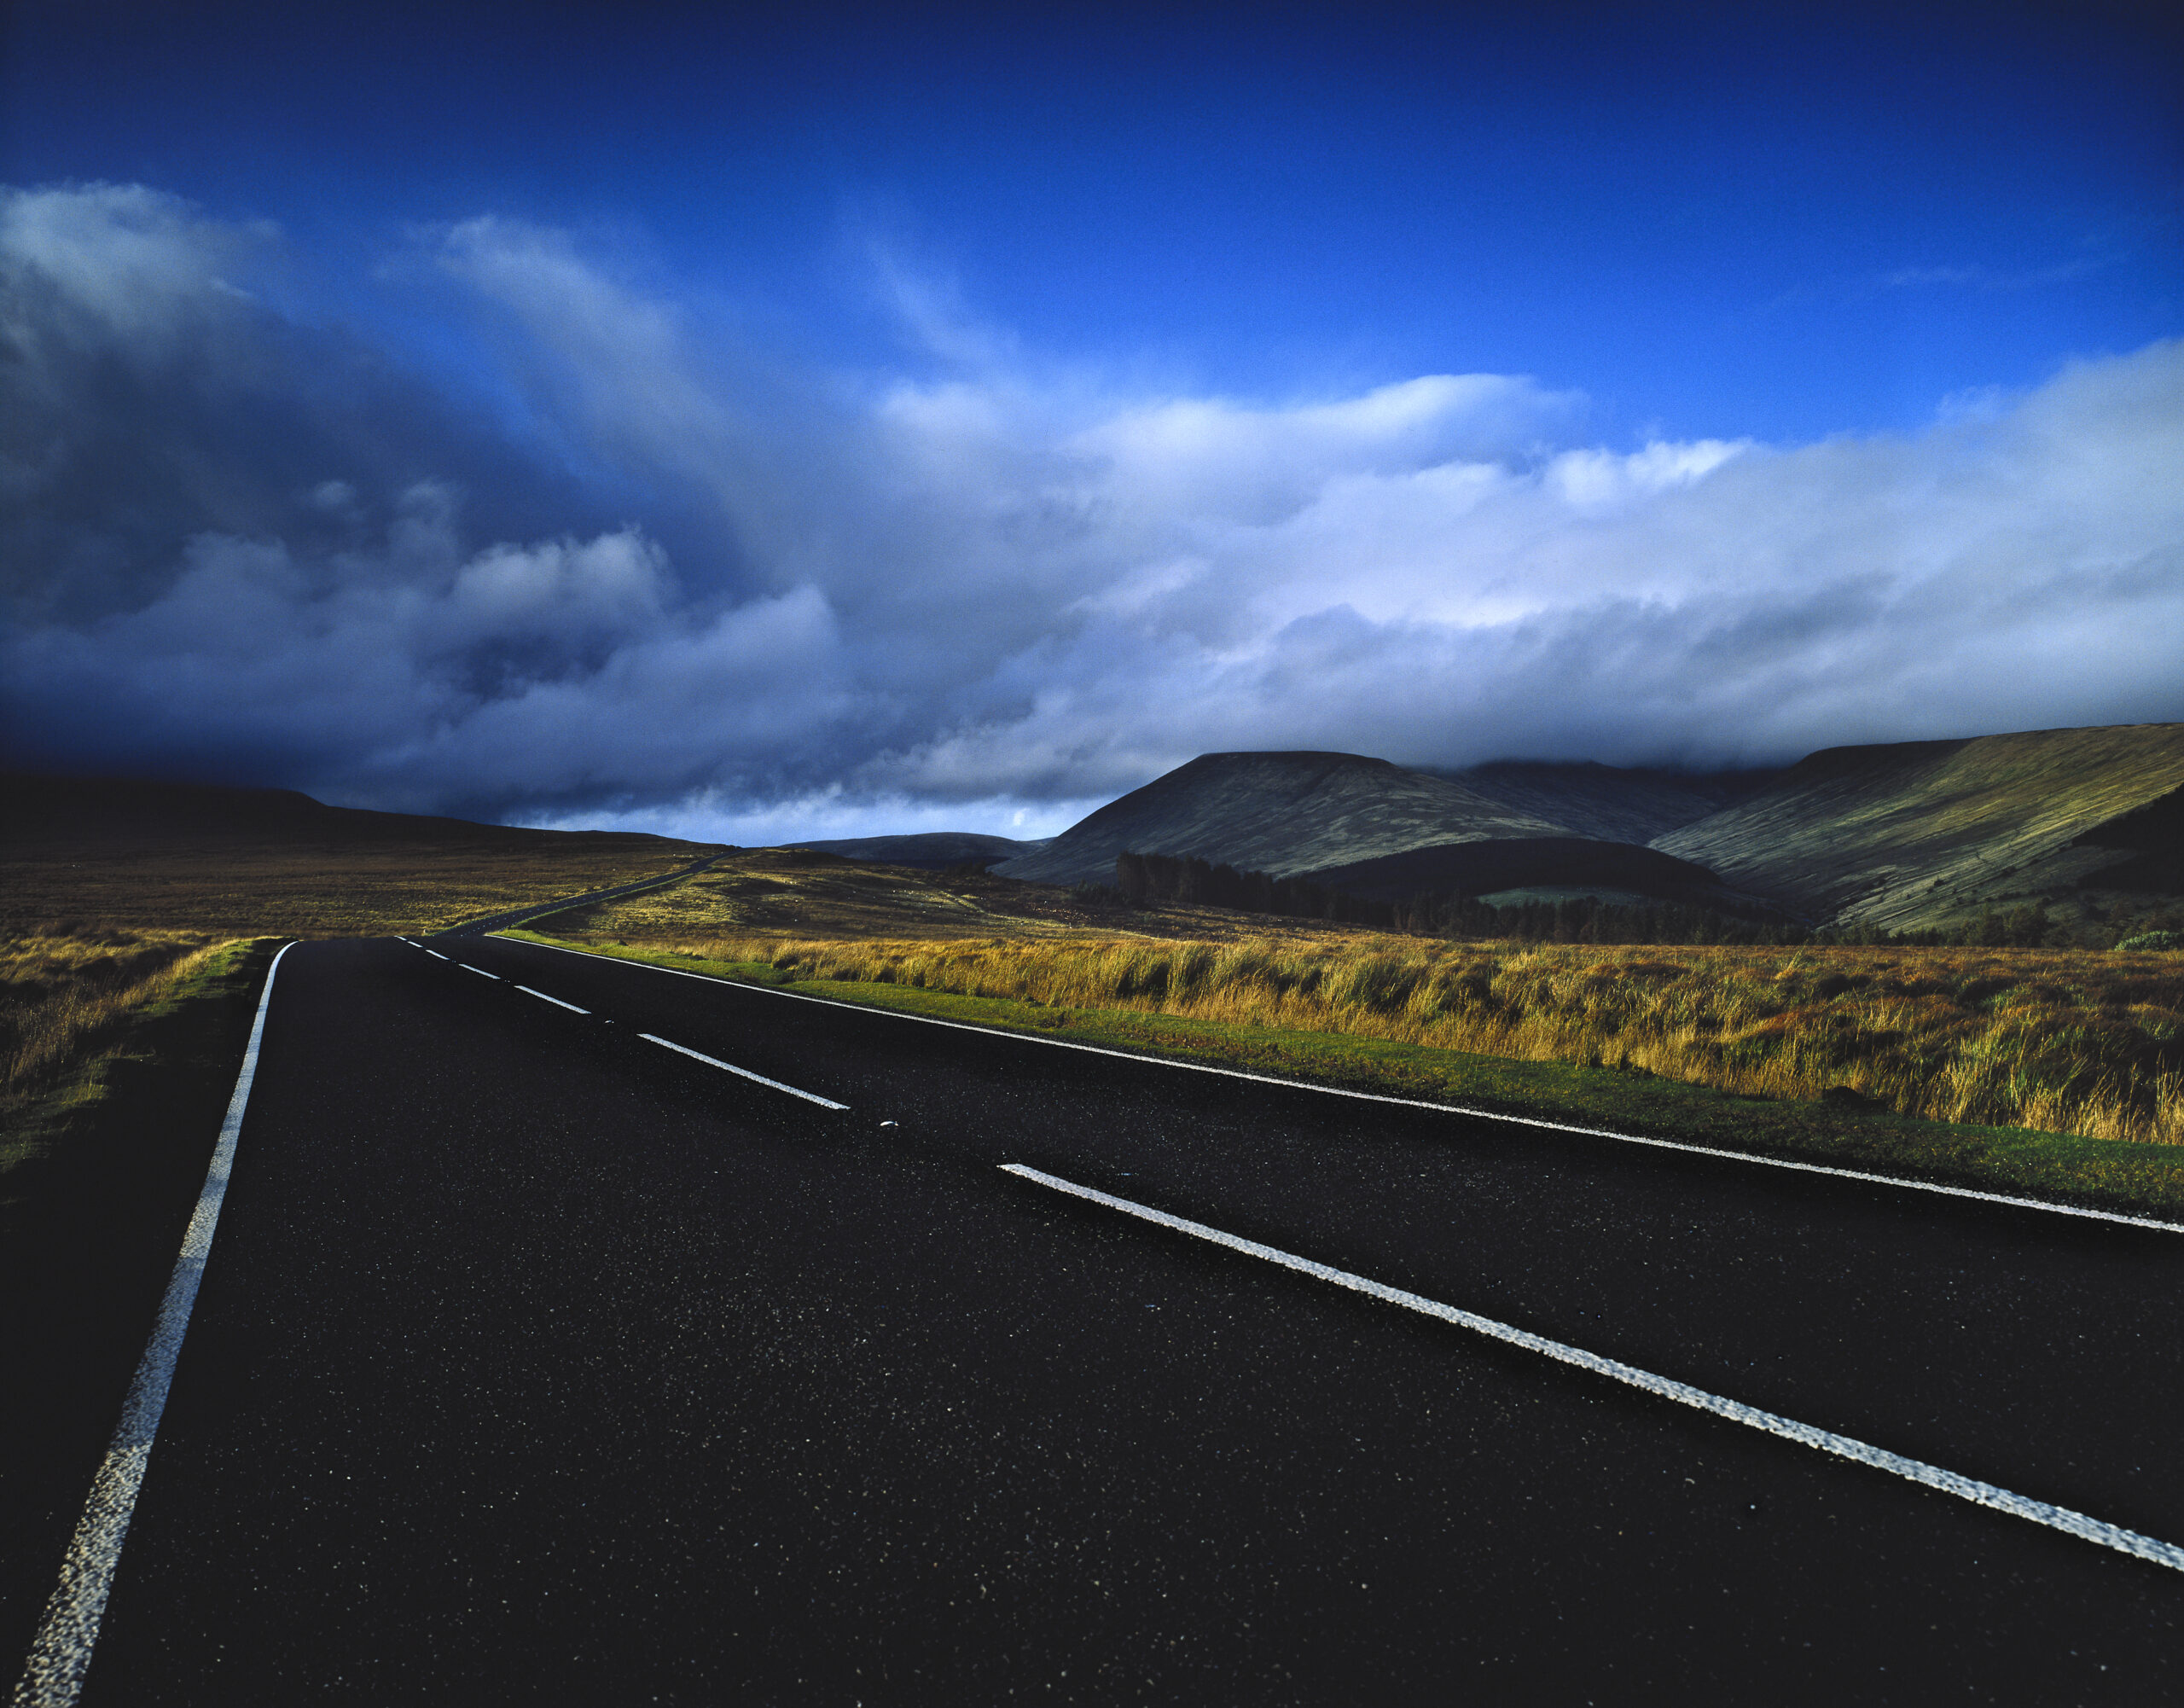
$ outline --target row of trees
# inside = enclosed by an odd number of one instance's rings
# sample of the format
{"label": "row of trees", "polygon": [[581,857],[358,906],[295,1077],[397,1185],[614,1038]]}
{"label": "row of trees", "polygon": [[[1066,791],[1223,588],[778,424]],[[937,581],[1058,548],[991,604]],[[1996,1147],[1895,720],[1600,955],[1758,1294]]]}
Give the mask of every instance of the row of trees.
{"label": "row of trees", "polygon": [[2029,901],[2006,909],[1988,907],[1981,915],[1943,929],[1905,932],[1894,940],[1908,944],[1938,945],[2106,948],[2184,933],[2184,912],[2173,904],[2158,904],[2136,915],[2120,909],[2112,918],[2066,922],[2051,919],[2043,903]]}
{"label": "row of trees", "polygon": [[1114,888],[1126,902],[1139,905],[1168,902],[1305,918],[1341,920],[1371,925],[1391,926],[1387,904],[1365,901],[1298,878],[1277,879],[1260,871],[1240,871],[1228,863],[1213,864],[1200,857],[1124,852],[1118,856]]}
{"label": "row of trees", "polygon": [[1500,907],[1472,898],[1421,897],[1396,907],[1395,929],[1440,937],[1582,944],[1791,945],[1818,942],[1844,943],[1886,941],[1887,934],[1813,931],[1792,922],[1745,918],[1695,905],[1671,903],[1617,903],[1589,896],[1552,902],[1531,901]]}

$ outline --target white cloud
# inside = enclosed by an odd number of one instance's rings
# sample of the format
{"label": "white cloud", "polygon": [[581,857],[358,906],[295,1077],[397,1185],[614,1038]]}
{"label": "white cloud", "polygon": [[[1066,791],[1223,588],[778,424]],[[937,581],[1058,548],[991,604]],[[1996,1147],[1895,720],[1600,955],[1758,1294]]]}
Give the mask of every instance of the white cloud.
{"label": "white cloud", "polygon": [[[613,278],[561,235],[484,219],[441,235],[433,255],[501,324],[512,376],[555,442],[613,475],[636,520],[510,531],[468,520],[491,492],[322,455],[281,488],[288,519],[243,529],[170,492],[170,542],[78,602],[24,607],[4,656],[20,749],[36,758],[271,776],[359,800],[539,814],[688,811],[689,822],[846,835],[870,828],[1008,828],[995,815],[1073,810],[1210,748],[1315,746],[1452,764],[1508,754],[1758,762],[1828,744],[2184,714],[2184,344],[2070,365],[2032,392],[1941,401],[1926,432],[1796,446],[1663,439],[1626,450],[1585,441],[1583,398],[1519,376],[1440,375],[1290,401],[1211,397],[1040,369],[998,334],[949,345],[949,375],[786,374],[727,328]],[[270,350],[293,331],[264,306],[215,304],[224,255],[267,239],[202,221],[168,199],[103,189],[15,200],[0,240],[10,340],[93,339],[156,399],[162,336],[185,302]],[[29,477],[32,579],[81,588],[91,526],[44,517]],[[72,419],[98,408],[81,369],[26,366]],[[211,474],[265,453],[263,430],[197,448]],[[927,347],[951,305],[894,282]],[[671,553],[647,503],[678,516]]]}
{"label": "white cloud", "polygon": [[8,331],[19,338],[29,334],[92,340],[117,337],[165,346],[252,299],[229,276],[276,240],[276,229],[264,224],[243,225],[207,220],[181,199],[138,185],[96,184],[28,191],[0,189],[0,285],[10,303]]}

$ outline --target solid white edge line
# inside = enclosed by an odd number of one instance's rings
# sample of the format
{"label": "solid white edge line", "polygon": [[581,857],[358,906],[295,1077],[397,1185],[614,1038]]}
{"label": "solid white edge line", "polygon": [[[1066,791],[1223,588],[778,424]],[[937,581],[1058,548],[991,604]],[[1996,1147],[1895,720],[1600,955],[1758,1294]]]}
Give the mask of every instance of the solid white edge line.
{"label": "solid white edge line", "polygon": [[519,991],[580,1014],[589,1015],[591,1011],[555,997],[527,986],[518,985],[514,987]]}
{"label": "solid white edge line", "polygon": [[849,1106],[794,1087],[717,1059],[653,1034],[640,1033],[641,1037],[712,1066],[833,1110],[847,1111]]}
{"label": "solid white edge line", "polygon": [[13,1708],[68,1708],[80,1693],[217,1225],[254,1077],[277,967],[293,943],[280,950],[270,963],[241,1069],[200,1194],[187,1230],[152,1333],[125,1399],[121,1418],[99,1467],[12,1700]]}
{"label": "solid white edge line", "polygon": [[1008,1163],[1002,1171],[1041,1185],[1450,1323],[1678,1403],[1891,1474],[2154,1564],[2184,1572],[2184,1548],[1826,1430],[1806,1425],[1507,1324],[1023,1165]]}
{"label": "solid white edge line", "polygon": [[2184,1233],[2184,1223],[2118,1212],[1699,1145],[1496,1112],[1372,1093],[1082,1043],[1002,1028],[956,1022],[588,952],[549,944],[521,944],[703,981],[729,988],[822,1003],[839,1008],[1163,1066],[1201,1072],[1326,1095],[1573,1134],[1766,1166],[2174,1233]]}
{"label": "solid white edge line", "polygon": [[456,963],[462,966],[462,970],[470,971],[480,976],[500,981],[500,975],[496,975],[479,968],[465,964]]}

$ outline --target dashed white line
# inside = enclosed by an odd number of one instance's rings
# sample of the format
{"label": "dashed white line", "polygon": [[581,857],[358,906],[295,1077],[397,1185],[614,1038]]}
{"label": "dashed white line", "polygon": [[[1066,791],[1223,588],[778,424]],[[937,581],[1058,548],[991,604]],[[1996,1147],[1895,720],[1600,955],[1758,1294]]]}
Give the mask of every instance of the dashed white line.
{"label": "dashed white line", "polygon": [[2184,1224],[2146,1217],[1705,1146],[1492,1111],[1366,1092],[1073,1042],[998,1027],[972,1025],[834,999],[543,944],[525,945],[695,979],[732,989],[814,1002],[860,1013],[1118,1059],[1143,1064],[1216,1075],[1324,1095],[1604,1139],[1749,1164],[2174,1233],[2184,1233]]}
{"label": "dashed white line", "polygon": [[641,1037],[719,1069],[830,1109],[845,1112],[849,1106],[794,1087],[707,1055],[671,1041],[648,1033],[640,1033]]}
{"label": "dashed white line", "polygon": [[477,974],[499,982],[501,977],[475,967],[462,964],[462,970],[470,971]]}
{"label": "dashed white line", "polygon": [[121,1420],[95,1476],[86,1503],[13,1698],[14,1708],[67,1708],[80,1693],[218,1220],[253,1083],[277,967],[292,944],[283,946],[270,963],[241,1069],[202,1189],[187,1230],[152,1333],[125,1397]]}
{"label": "dashed white line", "polygon": [[444,961],[449,961],[450,957],[438,951],[427,949],[425,952]]}
{"label": "dashed white line", "polygon": [[2184,1571],[2184,1548],[1810,1425],[1806,1425],[1504,1323],[1020,1165],[1009,1164],[1002,1171],[1029,1181],[1427,1316],[1714,1415],[2173,1570]]}
{"label": "dashed white line", "polygon": [[527,986],[517,985],[513,987],[524,993],[549,1002],[574,1013],[589,1015],[590,1011]]}

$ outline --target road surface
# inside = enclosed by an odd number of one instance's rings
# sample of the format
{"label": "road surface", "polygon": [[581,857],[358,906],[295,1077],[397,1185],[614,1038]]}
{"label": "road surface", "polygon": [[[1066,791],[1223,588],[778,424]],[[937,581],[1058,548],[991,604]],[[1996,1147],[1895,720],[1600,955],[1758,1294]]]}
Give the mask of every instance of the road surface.
{"label": "road surface", "polygon": [[1039,1183],[1011,1164],[1315,1261],[2165,1542],[2184,1541],[2178,1235],[1402,1108],[946,1027],[490,938],[300,944],[281,967],[227,1202],[87,1681],[85,1703],[439,1702],[2152,1702],[2182,1699],[2184,1574],[1688,1408]]}

